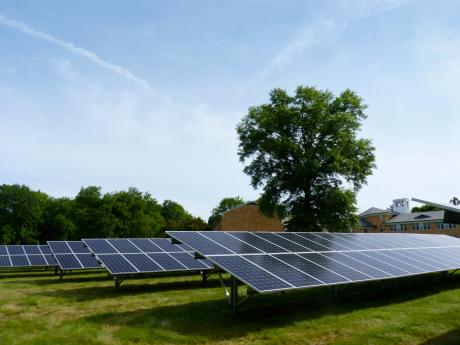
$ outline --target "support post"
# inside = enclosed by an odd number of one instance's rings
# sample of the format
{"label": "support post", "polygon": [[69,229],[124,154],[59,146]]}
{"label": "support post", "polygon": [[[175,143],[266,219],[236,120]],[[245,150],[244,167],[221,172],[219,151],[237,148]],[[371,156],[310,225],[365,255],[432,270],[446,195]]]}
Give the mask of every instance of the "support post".
{"label": "support post", "polygon": [[118,291],[119,290],[122,282],[123,281],[123,277],[117,276],[114,277],[115,287]]}
{"label": "support post", "polygon": [[54,272],[55,275],[58,275],[58,268],[56,265]]}
{"label": "support post", "polygon": [[441,273],[443,278],[446,279],[448,278],[448,271],[442,271]]}
{"label": "support post", "polygon": [[335,286],[331,286],[331,288],[334,300],[337,301],[338,301],[339,297],[339,291],[337,287]]}
{"label": "support post", "polygon": [[62,280],[65,273],[65,271],[64,270],[60,270],[59,275],[60,276],[60,280]]}
{"label": "support post", "polygon": [[402,278],[398,278],[398,287],[401,288],[402,288],[403,284],[403,282]]}
{"label": "support post", "polygon": [[230,289],[230,301],[229,299],[230,306],[230,310],[232,314],[236,314],[237,310],[238,298],[238,288],[237,279],[233,276],[231,276]]}
{"label": "support post", "polygon": [[206,286],[207,282],[208,275],[206,271],[200,271],[200,272],[204,286],[205,284]]}

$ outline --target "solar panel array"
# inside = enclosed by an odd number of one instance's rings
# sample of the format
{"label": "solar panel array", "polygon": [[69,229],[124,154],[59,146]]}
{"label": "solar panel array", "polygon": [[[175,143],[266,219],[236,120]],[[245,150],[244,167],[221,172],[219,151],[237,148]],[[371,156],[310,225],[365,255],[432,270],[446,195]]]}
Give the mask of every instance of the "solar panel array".
{"label": "solar panel array", "polygon": [[71,270],[86,269],[101,268],[101,266],[96,259],[82,241],[48,241],[49,246],[56,259],[60,269],[63,270]]}
{"label": "solar panel array", "polygon": [[460,239],[442,235],[408,234],[361,234],[339,233],[275,233],[227,232],[215,231],[207,232],[167,231],[169,235],[178,241],[186,244],[218,266],[258,292],[268,292],[294,289],[409,276],[425,273],[443,271],[460,268]]}
{"label": "solar panel array", "polygon": [[174,271],[187,271],[208,270],[212,268],[211,263],[207,260],[199,260],[194,258],[192,249],[185,245],[178,245],[172,244],[170,239],[162,238],[135,238],[131,239],[82,239],[90,250],[112,275],[127,275],[147,273],[156,273]]}
{"label": "solar panel array", "polygon": [[57,264],[55,259],[47,245],[0,245],[0,267],[37,267],[41,266],[45,267],[50,266],[54,266]]}

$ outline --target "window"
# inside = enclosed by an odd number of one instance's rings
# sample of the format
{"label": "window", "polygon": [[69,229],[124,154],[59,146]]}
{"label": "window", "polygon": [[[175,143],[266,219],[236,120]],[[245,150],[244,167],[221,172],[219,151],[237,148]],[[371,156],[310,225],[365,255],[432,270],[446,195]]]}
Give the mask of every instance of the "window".
{"label": "window", "polygon": [[405,224],[393,224],[391,228],[391,231],[394,232],[398,232],[407,231],[407,225]]}
{"label": "window", "polygon": [[446,223],[440,223],[442,222],[438,223],[438,229],[444,229],[442,230],[452,229],[456,229],[456,224]]}
{"label": "window", "polygon": [[431,228],[431,223],[414,223],[413,226],[413,230],[430,230]]}

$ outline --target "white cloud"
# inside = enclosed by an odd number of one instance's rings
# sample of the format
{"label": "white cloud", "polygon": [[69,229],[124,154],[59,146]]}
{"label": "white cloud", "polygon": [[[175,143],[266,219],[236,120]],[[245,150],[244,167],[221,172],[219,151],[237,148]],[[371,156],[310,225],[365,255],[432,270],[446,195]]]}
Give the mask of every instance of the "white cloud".
{"label": "white cloud", "polygon": [[397,8],[413,0],[388,0],[384,1],[378,0],[363,0],[361,1],[345,1],[340,3],[340,7],[336,13],[329,14],[311,22],[298,30],[297,34],[281,48],[256,77],[256,81],[264,79],[273,73],[280,69],[285,68],[298,58],[306,54],[312,49],[318,45],[331,44],[339,38],[346,30],[350,23],[368,17],[380,14]]}
{"label": "white cloud", "polygon": [[90,61],[95,64],[111,72],[123,77],[144,87],[151,88],[150,84],[145,80],[135,75],[128,69],[116,64],[104,60],[95,53],[74,44],[55,37],[48,33],[38,30],[23,22],[8,18],[0,14],[0,25],[7,27],[33,37],[37,39],[42,40],[64,49]]}

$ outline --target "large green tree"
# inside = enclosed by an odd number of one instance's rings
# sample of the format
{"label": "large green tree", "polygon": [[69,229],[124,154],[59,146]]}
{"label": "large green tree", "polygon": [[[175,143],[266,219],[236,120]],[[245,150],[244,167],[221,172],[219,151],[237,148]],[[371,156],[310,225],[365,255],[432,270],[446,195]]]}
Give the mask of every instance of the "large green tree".
{"label": "large green tree", "polygon": [[104,201],[110,210],[112,227],[111,230],[114,236],[121,237],[153,237],[157,236],[164,221],[161,212],[161,207],[154,198],[148,193],[143,193],[135,188],[129,188],[128,191],[123,191],[104,195]]}
{"label": "large green tree", "polygon": [[48,196],[41,192],[32,191],[30,188],[24,185],[4,185],[0,185],[0,243],[6,244],[29,243],[37,243],[39,239],[39,226],[42,221],[43,214],[48,202]]}
{"label": "large green tree", "polygon": [[195,217],[185,210],[183,206],[176,202],[171,200],[165,200],[162,205],[162,209],[161,213],[163,217],[165,222],[162,230],[164,236],[164,231],[171,230],[208,230],[208,224],[198,217]]}
{"label": "large green tree", "polygon": [[40,231],[40,235],[39,238],[41,243],[45,243],[49,240],[80,240],[81,238],[74,221],[75,201],[67,197],[59,198],[50,198],[46,208],[43,213],[42,222],[39,227]]}
{"label": "large green tree", "polygon": [[327,90],[319,90],[313,87],[299,86],[293,96],[280,89],[274,89],[270,94],[270,102],[250,108],[247,114],[237,126],[237,131],[239,138],[239,158],[245,164],[244,172],[250,176],[252,186],[263,190],[259,203],[261,210],[268,215],[276,214],[286,219],[287,229],[293,231],[320,231],[326,229],[334,231],[347,231],[356,224],[356,193],[366,181],[375,166],[374,148],[369,140],[358,137],[362,121],[366,118],[364,105],[361,98],[355,93],[347,89],[337,96]]}
{"label": "large green tree", "polygon": [[110,207],[104,198],[100,187],[96,186],[82,187],[75,198],[75,206],[74,215],[75,223],[79,231],[79,237],[84,238],[109,237],[113,237],[113,233],[114,223],[110,211]]}
{"label": "large green tree", "polygon": [[246,202],[239,196],[235,196],[237,197],[226,197],[222,199],[216,207],[212,209],[211,215],[208,220],[208,225],[211,226],[215,223],[218,218],[220,214],[228,210],[245,204]]}

